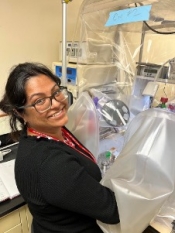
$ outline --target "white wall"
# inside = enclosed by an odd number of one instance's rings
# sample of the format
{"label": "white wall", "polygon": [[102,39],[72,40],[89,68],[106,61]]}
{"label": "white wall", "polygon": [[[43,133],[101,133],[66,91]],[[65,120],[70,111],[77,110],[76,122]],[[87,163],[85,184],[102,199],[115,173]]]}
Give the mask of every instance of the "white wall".
{"label": "white wall", "polygon": [[[4,89],[9,72],[12,66],[26,61],[41,62],[51,68],[53,61],[58,61],[59,57],[59,43],[62,39],[62,0],[0,0],[0,99],[4,93]],[[67,40],[73,40],[76,26],[76,23],[80,6],[83,0],[74,0],[67,4]],[[10,129],[8,123],[8,117],[0,117],[0,135],[10,132]]]}

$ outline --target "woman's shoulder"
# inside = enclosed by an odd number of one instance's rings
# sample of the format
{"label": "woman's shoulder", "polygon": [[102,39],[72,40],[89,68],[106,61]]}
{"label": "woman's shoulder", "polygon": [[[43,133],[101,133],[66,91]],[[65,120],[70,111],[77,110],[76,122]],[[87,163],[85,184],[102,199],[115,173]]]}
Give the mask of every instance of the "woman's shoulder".
{"label": "woman's shoulder", "polygon": [[48,157],[52,157],[58,154],[61,160],[61,154],[63,157],[62,159],[68,155],[70,156],[74,154],[74,151],[62,142],[61,141],[57,141],[41,137],[31,136],[23,135],[20,140],[19,142],[18,151],[18,156],[27,157],[28,159],[29,155],[32,159],[34,156],[34,159],[44,160],[48,158]]}
{"label": "woman's shoulder", "polygon": [[63,142],[59,141],[52,140],[47,138],[33,136],[29,136],[25,135],[20,138],[19,145],[19,149],[24,150],[28,150],[28,151],[32,150],[39,151],[44,151],[49,150],[53,151],[55,149],[60,149],[60,150],[64,148],[64,146]]}

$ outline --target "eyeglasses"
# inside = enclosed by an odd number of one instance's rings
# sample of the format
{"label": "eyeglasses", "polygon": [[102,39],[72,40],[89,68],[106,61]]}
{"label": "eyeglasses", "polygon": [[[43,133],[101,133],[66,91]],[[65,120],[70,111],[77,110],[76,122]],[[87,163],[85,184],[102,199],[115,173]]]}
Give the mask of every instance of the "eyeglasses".
{"label": "eyeglasses", "polygon": [[59,87],[51,96],[42,98],[37,100],[36,102],[30,105],[29,105],[18,107],[18,109],[24,109],[30,107],[34,107],[37,112],[42,113],[43,113],[51,108],[52,104],[52,100],[54,99],[58,102],[62,102],[68,98],[68,93],[66,88],[64,87]]}

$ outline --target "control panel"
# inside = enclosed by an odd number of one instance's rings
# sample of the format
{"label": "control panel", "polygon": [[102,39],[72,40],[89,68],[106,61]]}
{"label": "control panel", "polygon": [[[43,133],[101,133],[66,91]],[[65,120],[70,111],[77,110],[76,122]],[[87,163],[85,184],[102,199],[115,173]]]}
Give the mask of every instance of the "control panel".
{"label": "control panel", "polygon": [[162,69],[161,66],[161,65],[154,64],[150,63],[136,63],[138,64],[137,69],[137,75],[139,75],[144,77],[148,77],[155,78],[155,77],[159,70],[161,68],[161,72],[160,77],[162,79],[167,79],[168,77],[168,67],[166,66],[162,67]]}
{"label": "control panel", "polygon": [[[76,64],[69,64],[67,67],[67,73],[66,71],[67,77],[67,84],[69,84],[73,85],[73,86],[77,84],[77,68]],[[55,61],[52,65],[53,70],[54,74],[56,74],[61,80],[62,74],[62,63],[56,62]]]}

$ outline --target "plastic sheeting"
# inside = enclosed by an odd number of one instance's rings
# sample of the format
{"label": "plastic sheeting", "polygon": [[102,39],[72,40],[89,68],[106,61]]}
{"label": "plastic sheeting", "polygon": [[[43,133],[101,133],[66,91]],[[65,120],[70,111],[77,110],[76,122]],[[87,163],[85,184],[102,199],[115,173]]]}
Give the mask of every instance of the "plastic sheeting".
{"label": "plastic sheeting", "polygon": [[[167,200],[171,197],[174,201],[175,173],[174,165],[175,163],[175,158],[174,154],[175,148],[174,138],[175,130],[175,114],[161,109],[149,109],[138,114],[130,123],[125,134],[125,139],[124,146],[120,154],[102,179],[101,183],[114,191],[119,210],[120,220],[120,224],[114,225],[108,225],[98,221],[99,225],[105,233],[141,233],[150,223],[159,212],[166,201],[166,208],[167,206]],[[175,215],[170,217],[175,218]]]}
{"label": "plastic sheeting", "polygon": [[73,105],[70,106],[68,112],[69,121],[67,125],[66,126],[74,135],[96,158],[97,159],[99,151],[99,130],[98,117],[96,112],[96,108],[93,102],[93,101],[87,92],[82,92],[80,96]]}
{"label": "plastic sheeting", "polygon": [[[77,68],[78,72],[77,79],[77,84],[80,92],[99,85],[105,85],[110,82],[115,81],[119,83],[124,83],[131,87],[137,75],[153,77],[156,71],[154,70],[155,66],[160,66],[170,59],[175,57],[175,47],[173,46],[175,39],[175,13],[174,0],[124,0],[84,0],[79,11],[79,16],[75,32],[74,39],[80,41],[80,51],[77,62]],[[148,21],[140,21],[117,24],[113,26],[105,26],[111,12],[116,12],[120,10],[131,9],[147,5],[151,5],[151,9]],[[164,83],[163,77],[160,76],[156,81],[160,81],[158,92],[155,96],[154,106],[157,106],[160,102],[160,96],[167,96],[171,101],[175,92],[175,79],[167,80],[165,81],[172,83],[170,87]],[[85,49],[81,50],[82,44],[85,44]],[[143,69],[150,70],[147,72],[143,72]],[[137,96],[133,98],[137,101]],[[166,67],[170,66],[167,62]],[[83,50],[83,56],[80,55]],[[140,65],[142,69],[140,70]]]}
{"label": "plastic sheeting", "polygon": [[[115,64],[119,69],[124,71],[129,75],[135,73],[136,62],[157,63],[162,64],[167,60],[175,56],[175,51],[172,45],[175,37],[175,15],[174,0],[139,0],[141,1],[133,0],[84,0],[80,9],[79,16],[79,24],[77,24],[77,29],[74,35],[82,42],[87,42],[86,51],[86,64]],[[152,5],[149,18],[147,21],[140,21],[118,24],[109,27],[105,26],[111,12],[126,9],[130,9],[145,5]],[[81,64],[81,57],[79,57],[77,62]],[[159,43],[156,43],[158,39]]]}

